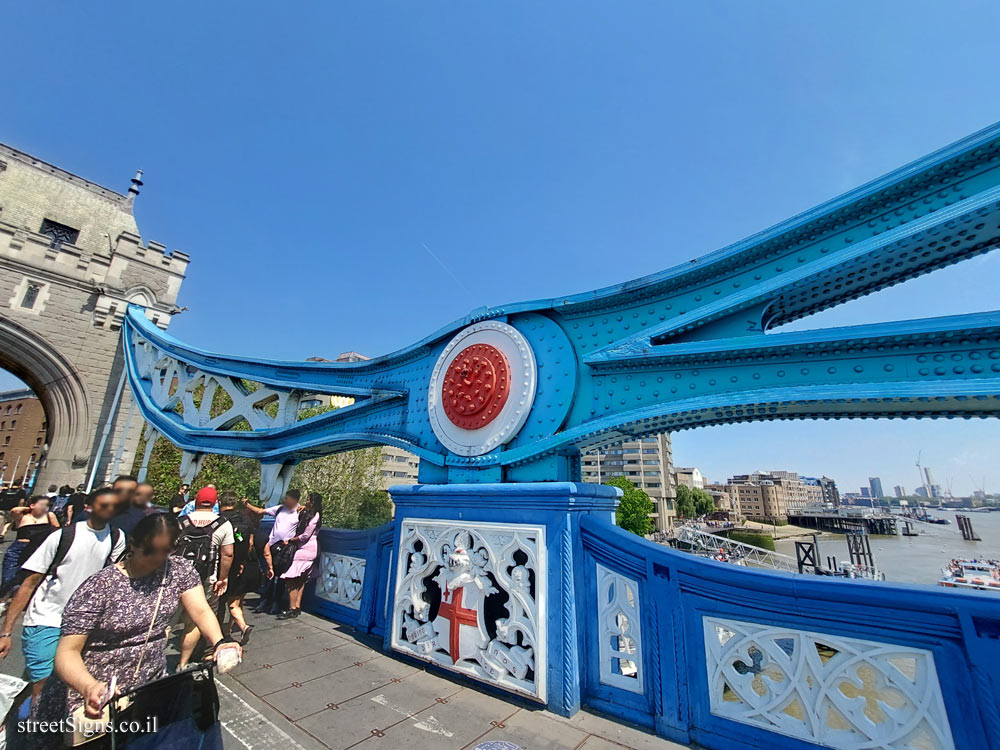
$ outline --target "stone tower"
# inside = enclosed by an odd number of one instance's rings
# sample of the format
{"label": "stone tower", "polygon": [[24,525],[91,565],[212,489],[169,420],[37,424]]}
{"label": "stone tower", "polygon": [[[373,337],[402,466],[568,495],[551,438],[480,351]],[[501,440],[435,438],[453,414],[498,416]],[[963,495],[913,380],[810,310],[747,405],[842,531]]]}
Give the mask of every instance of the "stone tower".
{"label": "stone tower", "polygon": [[142,419],[133,410],[127,385],[118,398],[122,377],[122,357],[119,328],[128,302],[144,305],[148,317],[163,330],[177,311],[176,299],[190,260],[187,255],[152,241],[143,244],[133,213],[133,203],[142,185],[140,171],[125,194],[115,192],[0,143],[0,365],[26,382],[41,399],[47,418],[46,449],[39,463],[36,485],[85,483],[92,473],[97,483],[104,480],[118,457],[119,472],[131,467]]}

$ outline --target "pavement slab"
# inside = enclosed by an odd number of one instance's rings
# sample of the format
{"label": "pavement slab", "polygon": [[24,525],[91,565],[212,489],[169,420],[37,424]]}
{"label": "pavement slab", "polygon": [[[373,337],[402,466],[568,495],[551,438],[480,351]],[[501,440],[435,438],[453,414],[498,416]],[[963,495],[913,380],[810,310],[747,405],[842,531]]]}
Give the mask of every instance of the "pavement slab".
{"label": "pavement slab", "polygon": [[497,725],[475,741],[475,744],[497,741],[511,743],[524,750],[574,750],[582,745],[588,738],[588,734],[555,719],[541,711],[520,710]]}
{"label": "pavement slab", "polygon": [[[231,673],[218,678],[224,750],[398,750],[472,750],[482,745],[484,750],[679,750],[683,747],[659,738],[642,729],[582,711],[571,718],[561,717],[519,700],[481,691],[466,679],[427,669],[421,663],[381,653],[381,639],[306,613],[291,621],[248,612],[248,621],[255,626],[242,663]],[[0,672],[20,675],[23,668],[18,627],[10,655],[0,663]],[[176,663],[175,648],[168,652],[168,666]]]}
{"label": "pavement slab", "polygon": [[220,679],[238,696],[245,696],[249,705],[260,706],[263,717],[304,748],[376,750],[473,750],[480,746],[485,750],[681,750],[682,746],[659,738],[643,729],[583,711],[570,718],[558,716],[524,701],[478,690],[467,680],[424,668],[420,663],[381,653],[381,639],[306,613],[291,621],[253,613],[248,620],[256,626],[241,668]]}

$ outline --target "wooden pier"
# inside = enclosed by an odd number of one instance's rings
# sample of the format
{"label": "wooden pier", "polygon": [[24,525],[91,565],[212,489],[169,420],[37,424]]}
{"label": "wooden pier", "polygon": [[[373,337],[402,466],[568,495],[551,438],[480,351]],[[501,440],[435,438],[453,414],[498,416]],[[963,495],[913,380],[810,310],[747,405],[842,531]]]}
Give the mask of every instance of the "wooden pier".
{"label": "wooden pier", "polygon": [[793,515],[789,514],[788,519],[789,523],[799,526],[837,533],[850,533],[862,530],[873,535],[888,535],[895,536],[897,532],[897,522],[895,517],[887,515],[857,516],[847,516],[834,513],[827,514],[811,514]]}
{"label": "wooden pier", "polygon": [[965,515],[956,515],[956,521],[964,541],[980,541],[981,539],[974,531],[969,517]]}

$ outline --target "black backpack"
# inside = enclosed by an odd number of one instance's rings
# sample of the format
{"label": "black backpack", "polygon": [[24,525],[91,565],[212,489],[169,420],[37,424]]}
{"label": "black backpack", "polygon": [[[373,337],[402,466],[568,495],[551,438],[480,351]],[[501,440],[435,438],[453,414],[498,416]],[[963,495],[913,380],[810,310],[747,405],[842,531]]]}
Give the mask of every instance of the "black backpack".
{"label": "black backpack", "polygon": [[219,516],[209,524],[202,526],[195,526],[188,515],[180,518],[181,532],[176,548],[176,554],[191,562],[203,581],[215,573],[216,560],[212,547],[212,537],[215,531],[227,520]]}
{"label": "black backpack", "polygon": [[253,526],[240,511],[233,511],[225,512],[222,517],[230,522],[233,528],[234,540],[232,571],[239,571],[243,565],[252,560],[256,561],[256,554],[250,544],[250,539],[254,532]]}
{"label": "black backpack", "polygon": [[[65,558],[73,542],[75,535],[76,524],[72,523],[60,530],[60,536],[54,557],[45,574],[46,578],[53,576]],[[105,566],[115,563],[124,556],[124,552],[118,558],[114,558],[114,552],[117,545],[122,536],[122,531],[117,528],[111,528],[111,546],[105,562]]]}

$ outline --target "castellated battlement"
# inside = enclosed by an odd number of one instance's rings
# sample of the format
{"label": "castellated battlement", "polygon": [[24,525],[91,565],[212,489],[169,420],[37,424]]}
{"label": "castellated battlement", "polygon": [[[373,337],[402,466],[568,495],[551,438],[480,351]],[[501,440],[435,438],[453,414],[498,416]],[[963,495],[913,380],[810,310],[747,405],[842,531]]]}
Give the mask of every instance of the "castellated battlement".
{"label": "castellated battlement", "polygon": [[168,253],[166,246],[158,242],[150,240],[144,247],[139,236],[130,232],[124,231],[118,237],[115,246],[115,254],[127,258],[136,260],[181,276],[185,275],[190,259],[186,253],[176,250]]}
{"label": "castellated battlement", "polygon": [[0,260],[13,271],[20,271],[10,307],[23,309],[23,295],[36,286],[41,309],[52,291],[69,286],[92,297],[93,325],[117,330],[128,302],[145,306],[151,319],[164,329],[177,309],[177,296],[191,258],[182,251],[169,252],[164,244],[150,240],[144,245],[132,209],[142,185],[141,171],[135,175],[126,194],[115,192],[4,144],[0,144]]}

